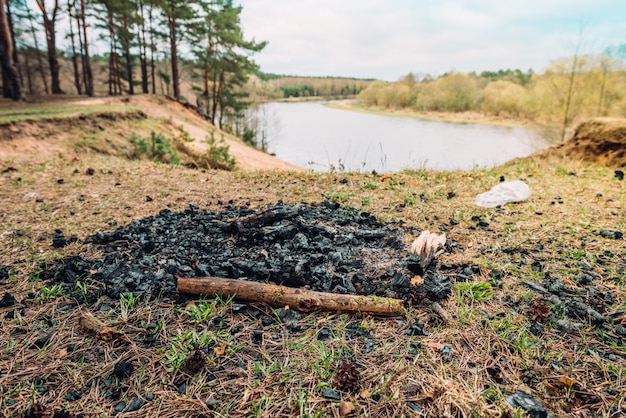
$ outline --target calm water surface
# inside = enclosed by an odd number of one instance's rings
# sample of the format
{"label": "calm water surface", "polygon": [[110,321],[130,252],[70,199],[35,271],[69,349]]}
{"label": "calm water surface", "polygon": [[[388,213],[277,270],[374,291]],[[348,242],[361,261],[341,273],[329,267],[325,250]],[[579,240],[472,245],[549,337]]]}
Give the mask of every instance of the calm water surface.
{"label": "calm water surface", "polygon": [[326,107],[324,102],[304,102],[300,103],[271,103],[262,105],[261,112],[268,121],[268,133],[269,151],[275,153],[278,158],[301,166],[319,171],[326,171],[334,168],[349,171],[397,171],[409,168],[428,168],[440,170],[453,169],[470,169],[476,167],[491,167],[517,157],[525,156],[547,145],[536,137],[531,129],[499,127],[484,125],[427,121],[410,118],[376,115]]}

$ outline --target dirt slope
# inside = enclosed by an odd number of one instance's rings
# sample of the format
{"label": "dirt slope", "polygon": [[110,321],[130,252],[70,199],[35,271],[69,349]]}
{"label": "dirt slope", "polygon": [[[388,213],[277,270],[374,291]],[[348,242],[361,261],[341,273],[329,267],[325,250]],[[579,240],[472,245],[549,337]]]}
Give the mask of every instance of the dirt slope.
{"label": "dirt slope", "polygon": [[[129,115],[116,117],[112,120],[108,117],[103,120],[98,116],[50,119],[45,119],[15,122],[3,125],[0,135],[0,160],[41,160],[57,154],[72,155],[89,140],[90,131],[111,131],[110,149],[101,149],[103,145],[86,144],[86,148],[107,153],[116,154],[114,135],[123,142],[130,133],[123,125],[124,120],[137,118],[131,114]],[[202,152],[209,147],[204,140],[214,128],[208,121],[204,120],[191,110],[174,101],[161,96],[144,95],[119,98],[82,98],[71,101],[66,99],[61,102],[63,106],[83,106],[88,113],[88,106],[109,106],[118,108],[122,105],[132,109],[140,109],[148,118],[163,121],[174,131],[181,127],[195,140],[188,145]],[[223,137],[231,155],[235,158],[238,168],[242,170],[276,169],[300,172],[303,168],[280,160],[270,155],[250,147],[234,136],[216,131],[214,139],[219,140]],[[53,102],[46,105],[53,106]]]}
{"label": "dirt slope", "polygon": [[571,159],[587,162],[597,163],[611,167],[619,167],[626,166],[626,119],[622,118],[596,118],[587,121],[578,126],[572,138],[551,148],[539,152],[538,156],[548,156],[552,155],[565,156]]}

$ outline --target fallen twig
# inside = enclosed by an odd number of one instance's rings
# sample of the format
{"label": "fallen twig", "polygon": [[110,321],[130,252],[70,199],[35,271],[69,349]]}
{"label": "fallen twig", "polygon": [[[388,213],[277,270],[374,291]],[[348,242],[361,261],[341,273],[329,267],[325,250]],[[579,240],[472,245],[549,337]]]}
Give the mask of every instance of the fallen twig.
{"label": "fallen twig", "polygon": [[447,312],[443,309],[439,303],[435,302],[434,301],[431,305],[431,309],[438,315],[445,325],[449,322],[449,318]]}
{"label": "fallen twig", "polygon": [[208,277],[198,277],[194,278],[178,278],[177,290],[182,293],[233,296],[241,300],[267,303],[274,306],[288,306],[306,312],[314,310],[319,310],[372,313],[382,315],[404,315],[405,309],[402,300],[382,297],[326,293],[299,288],[292,288],[270,284],[235,279]]}

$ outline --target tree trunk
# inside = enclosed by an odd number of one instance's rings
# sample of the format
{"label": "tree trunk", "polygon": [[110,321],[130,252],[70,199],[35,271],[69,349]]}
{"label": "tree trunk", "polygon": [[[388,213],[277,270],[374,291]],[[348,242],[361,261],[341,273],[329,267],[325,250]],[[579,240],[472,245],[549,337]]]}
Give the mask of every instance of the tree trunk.
{"label": "tree trunk", "polygon": [[209,74],[210,70],[208,60],[205,60],[204,65],[204,78],[203,76],[204,82],[204,94],[208,96],[209,92]]}
{"label": "tree trunk", "polygon": [[337,294],[274,285],[235,279],[205,277],[203,278],[178,278],[177,291],[183,293],[227,296],[233,296],[240,300],[266,303],[274,306],[283,307],[287,306],[291,308],[306,312],[317,310],[370,313],[390,316],[398,316],[406,313],[402,300],[372,296]]}
{"label": "tree trunk", "polygon": [[84,86],[87,94],[87,79],[85,67],[84,50],[83,44],[82,29],[81,22],[80,13],[76,12],[74,16],[76,21],[78,40],[78,44],[81,57],[82,81],[82,85]]}
{"label": "tree trunk", "polygon": [[29,96],[33,94],[33,84],[31,71],[30,64],[29,51],[25,51],[24,56],[24,68],[26,75]]}
{"label": "tree trunk", "polygon": [[141,24],[139,36],[140,65],[141,77],[142,93],[146,94],[149,93],[148,86],[147,56],[146,49],[147,48],[146,41],[144,11],[143,1],[139,1],[139,9],[141,21]]}
{"label": "tree trunk", "polygon": [[85,0],[81,0],[81,14],[83,37],[83,52],[82,56],[83,62],[83,68],[85,83],[85,90],[86,94],[90,97],[94,97],[94,91],[93,76],[90,62],[90,58],[88,50],[88,42],[87,37],[86,22],[85,18],[86,14],[85,5]]}
{"label": "tree trunk", "polygon": [[218,91],[217,93],[218,86],[218,82],[217,68],[214,68],[214,70],[212,83],[211,112],[210,119],[212,124],[214,125],[217,112],[217,106],[218,102],[217,99]]}
{"label": "tree trunk", "polygon": [[179,79],[179,73],[177,51],[177,23],[174,17],[170,16],[168,18],[170,37],[171,61],[172,80],[173,90],[173,95],[176,100],[180,102]]}
{"label": "tree trunk", "polygon": [[223,113],[223,107],[224,109],[223,102],[222,93],[224,85],[225,79],[225,70],[222,68],[220,72],[219,81],[219,85],[216,93],[216,97],[214,99],[216,105],[219,105],[219,119],[218,117],[219,128],[222,129]]}
{"label": "tree trunk", "polygon": [[60,86],[60,78],[59,76],[60,68],[57,56],[56,45],[56,32],[55,27],[59,6],[59,0],[55,0],[55,4],[51,15],[49,15],[45,7],[44,0],[37,0],[37,3],[42,13],[47,44],[47,52],[52,84],[51,86],[52,94],[65,94]]}
{"label": "tree trunk", "polygon": [[127,48],[124,52],[125,58],[126,69],[128,81],[129,88],[128,92],[130,95],[134,95],[134,81],[133,77],[132,58],[130,53],[130,49]]}
{"label": "tree trunk", "polygon": [[7,15],[4,6],[3,1],[0,1],[0,66],[2,70],[3,88],[3,96],[17,101],[24,99],[24,94],[21,79],[17,68],[13,60],[14,51],[13,46],[13,40],[11,36],[11,32]]}
{"label": "tree trunk", "polygon": [[[130,51],[130,40],[123,38],[121,44],[123,51],[127,76],[128,86],[129,84],[128,92],[130,95],[134,95],[134,82],[132,61],[132,57]],[[128,21],[125,14],[123,19],[124,31],[124,36],[127,36],[127,34],[130,34]]]}
{"label": "tree trunk", "polygon": [[115,71],[114,73],[116,78],[115,80],[117,88],[117,94],[123,94],[122,84],[121,69],[121,62],[120,57],[118,53],[115,53],[115,59],[114,61]]}
{"label": "tree trunk", "polygon": [[41,51],[40,51],[36,34],[34,26],[33,21],[34,20],[29,8],[27,8],[28,17],[30,25],[30,30],[33,38],[35,49],[36,57],[38,62],[38,66],[44,87],[44,90],[46,95],[50,94],[47,79],[44,68]]}
{"label": "tree trunk", "polygon": [[10,0],[6,0],[6,12],[11,36],[13,52],[13,62],[16,67],[20,77],[20,81],[22,84],[22,91],[23,89],[23,77],[19,63],[18,51],[16,43],[16,38],[15,34],[12,14],[10,6]]}
{"label": "tree trunk", "polygon": [[76,51],[74,34],[72,20],[72,9],[74,6],[74,2],[68,1],[68,15],[69,35],[71,43],[72,55],[72,61],[74,76],[74,82],[77,94],[81,95],[82,93],[81,79],[78,66],[78,55]]}
{"label": "tree trunk", "polygon": [[154,57],[156,48],[154,38],[154,29],[152,19],[152,15],[153,9],[151,5],[148,15],[149,19],[150,43],[150,48],[151,52],[150,61],[151,76],[152,90],[152,94],[156,94],[156,88],[155,67],[155,61]]}

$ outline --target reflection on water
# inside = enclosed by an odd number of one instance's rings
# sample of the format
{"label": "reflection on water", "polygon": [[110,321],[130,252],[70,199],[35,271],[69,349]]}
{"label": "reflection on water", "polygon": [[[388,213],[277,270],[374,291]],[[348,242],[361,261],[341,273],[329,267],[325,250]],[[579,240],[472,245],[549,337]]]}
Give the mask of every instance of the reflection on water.
{"label": "reflection on water", "polygon": [[397,171],[409,168],[427,168],[440,170],[453,169],[470,169],[476,167],[490,167],[514,158],[528,155],[547,144],[537,138],[531,130],[522,128],[495,127],[486,125],[439,122],[354,112],[326,107],[323,102],[305,102],[301,103],[271,103],[262,105],[262,113],[270,116],[274,122],[269,125],[266,133],[270,151],[283,160],[318,171],[326,171],[334,168],[347,171]]}

